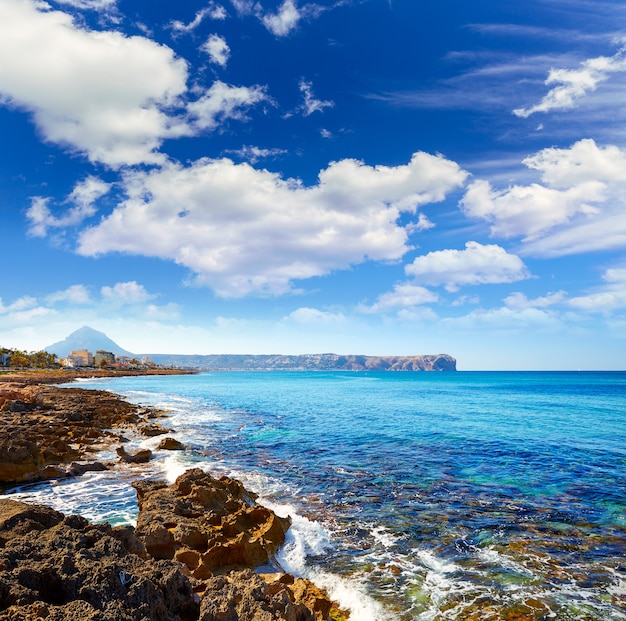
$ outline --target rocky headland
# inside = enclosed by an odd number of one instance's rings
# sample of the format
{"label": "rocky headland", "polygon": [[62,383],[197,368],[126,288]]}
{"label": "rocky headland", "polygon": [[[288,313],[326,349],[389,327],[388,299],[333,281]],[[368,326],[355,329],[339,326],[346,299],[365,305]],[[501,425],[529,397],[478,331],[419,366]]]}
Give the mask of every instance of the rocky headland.
{"label": "rocky headland", "polygon": [[285,355],[239,355],[235,354],[193,355],[176,355],[152,354],[151,357],[155,363],[202,370],[290,370],[323,371],[339,370],[348,371],[456,371],[456,359],[447,354],[400,356],[341,355],[330,353],[321,354]]}
{"label": "rocky headland", "polygon": [[[218,480],[198,468],[182,474],[174,484],[148,479],[136,480],[139,512],[136,528],[94,524],[79,516],[66,516],[48,507],[15,501],[8,497],[0,499],[0,620],[133,621],[340,621],[348,617],[312,582],[281,572],[274,561],[274,554],[283,543],[291,521],[256,503],[256,496],[237,481],[224,476]],[[59,387],[34,382],[32,377],[2,376],[0,383],[0,485],[82,475],[87,470],[106,469],[150,460],[150,451],[130,454],[123,447],[127,434],[164,435],[168,430],[160,424],[158,412],[127,403],[109,392]],[[103,447],[118,448],[118,461],[103,463],[93,459]],[[167,451],[184,449],[174,438],[164,438],[161,444]]]}

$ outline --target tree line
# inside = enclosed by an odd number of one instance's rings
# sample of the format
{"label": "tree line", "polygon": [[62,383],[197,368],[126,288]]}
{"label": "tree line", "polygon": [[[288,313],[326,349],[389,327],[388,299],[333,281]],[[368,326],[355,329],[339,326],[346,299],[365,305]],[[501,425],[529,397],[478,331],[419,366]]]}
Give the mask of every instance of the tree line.
{"label": "tree line", "polygon": [[56,354],[52,354],[45,351],[34,351],[28,352],[24,350],[6,348],[0,347],[0,365],[7,366],[14,368],[57,368],[59,364]]}

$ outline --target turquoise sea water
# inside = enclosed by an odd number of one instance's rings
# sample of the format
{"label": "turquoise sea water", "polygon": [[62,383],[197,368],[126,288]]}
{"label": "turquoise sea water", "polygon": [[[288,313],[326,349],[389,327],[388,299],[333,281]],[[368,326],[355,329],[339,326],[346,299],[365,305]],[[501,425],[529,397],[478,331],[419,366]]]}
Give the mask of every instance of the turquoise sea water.
{"label": "turquoise sea water", "polygon": [[[278,560],[284,569],[316,580],[352,611],[354,621],[478,619],[626,620],[626,373],[480,372],[434,373],[318,372],[223,372],[183,376],[160,376],[83,381],[80,386],[108,389],[136,402],[168,409],[170,418],[165,422],[190,449],[182,453],[159,452],[155,461],[143,469],[90,474],[77,480],[19,488],[13,492],[97,519],[132,520],[136,511],[134,492],[128,482],[137,476],[166,476],[171,479],[188,467],[202,467],[213,473],[237,476],[275,511],[294,517],[289,539]],[[155,447],[159,437],[141,444]]]}

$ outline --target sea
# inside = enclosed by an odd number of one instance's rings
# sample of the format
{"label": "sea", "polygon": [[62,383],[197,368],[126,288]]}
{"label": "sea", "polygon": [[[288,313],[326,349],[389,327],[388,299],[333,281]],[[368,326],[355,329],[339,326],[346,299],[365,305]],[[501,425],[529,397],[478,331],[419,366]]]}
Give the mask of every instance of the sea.
{"label": "sea", "polygon": [[[626,372],[359,372],[253,371],[83,380],[80,387],[109,390],[135,403],[163,410],[167,416],[160,422],[188,447],[183,451],[155,451],[154,461],[142,466],[126,465],[106,473],[89,473],[80,478],[20,486],[8,491],[10,497],[49,504],[62,511],[116,524],[133,522],[137,514],[136,496],[129,484],[138,477],[158,477],[172,481],[188,468],[199,467],[216,476],[234,476],[259,495],[259,502],[293,519],[285,544],[275,559],[276,568],[314,580],[351,614],[352,621],[527,620],[589,621],[626,619]],[[127,450],[140,447],[157,448],[158,438],[131,438]],[[114,452],[96,457],[114,459]]]}

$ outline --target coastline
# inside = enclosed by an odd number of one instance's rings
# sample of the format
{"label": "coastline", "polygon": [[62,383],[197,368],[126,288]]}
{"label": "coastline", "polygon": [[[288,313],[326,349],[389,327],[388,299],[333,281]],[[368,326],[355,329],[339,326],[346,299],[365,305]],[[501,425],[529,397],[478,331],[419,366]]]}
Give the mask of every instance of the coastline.
{"label": "coastline", "polygon": [[[286,574],[273,564],[273,555],[283,542],[291,521],[256,503],[256,495],[246,490],[240,482],[225,476],[218,480],[197,469],[183,473],[171,487],[164,481],[136,480],[140,513],[137,528],[90,524],[86,519],[64,515],[48,507],[19,502],[6,497],[0,500],[0,618],[95,619],[155,619],[216,621],[270,619],[277,621],[342,621],[349,617],[310,581]],[[137,436],[163,435],[170,431],[157,422],[165,416],[154,409],[134,405],[107,391],[51,386],[81,378],[149,375],[153,372],[111,372],[90,370],[69,372],[39,371],[0,374],[0,415],[4,423],[0,432],[0,491],[25,483],[79,476],[91,470],[114,470],[124,463],[139,463],[149,460],[151,455],[127,454],[123,448],[127,434]],[[69,567],[78,568],[85,554],[80,549],[86,533],[110,543],[85,571],[98,574],[113,565],[120,568],[112,586],[90,586],[91,598],[84,598]],[[98,452],[120,445],[117,461],[93,461]],[[52,577],[60,596],[44,586]],[[65,555],[64,567],[58,567],[58,557]],[[133,591],[131,610],[124,606]],[[24,583],[25,566],[31,577]],[[133,580],[144,587],[135,591]],[[268,574],[254,573],[262,566]],[[179,508],[195,505],[195,511]],[[46,559],[33,564],[32,557]],[[178,374],[168,370],[155,374]]]}

